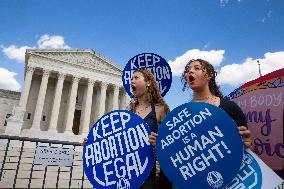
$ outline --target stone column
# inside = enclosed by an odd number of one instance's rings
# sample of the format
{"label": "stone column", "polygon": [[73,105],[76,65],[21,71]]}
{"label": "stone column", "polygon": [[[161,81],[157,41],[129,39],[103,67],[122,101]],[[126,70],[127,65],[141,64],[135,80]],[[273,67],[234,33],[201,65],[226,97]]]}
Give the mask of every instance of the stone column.
{"label": "stone column", "polygon": [[72,80],[71,92],[69,98],[68,104],[67,108],[68,107],[66,115],[66,127],[65,132],[71,134],[73,133],[72,130],[74,115],[75,110],[76,100],[78,85],[80,79],[77,77],[73,77]]}
{"label": "stone column", "polygon": [[89,78],[88,82],[86,98],[85,103],[83,107],[84,108],[83,111],[84,112],[83,115],[82,121],[80,127],[81,129],[82,127],[82,134],[86,136],[89,131],[89,128],[91,112],[92,102],[93,88],[95,81],[90,79]]}
{"label": "stone column", "polygon": [[120,97],[120,107],[119,108],[123,110],[125,109],[125,93],[123,90],[122,93]]}
{"label": "stone column", "polygon": [[119,108],[118,100],[119,96],[119,86],[115,85],[114,84],[114,89],[113,100],[112,105],[113,103],[112,108],[112,110],[118,110]]}
{"label": "stone column", "polygon": [[34,117],[31,129],[40,130],[40,124],[41,120],[42,112],[44,105],[45,98],[49,75],[51,73],[47,70],[44,70],[43,73],[42,79],[39,92],[37,101],[35,111]]}
{"label": "stone column", "polygon": [[55,91],[53,103],[51,114],[51,116],[49,126],[49,130],[55,132],[57,131],[57,124],[58,120],[59,112],[61,101],[62,92],[64,80],[65,79],[65,75],[61,73],[59,73],[58,79]]}
{"label": "stone column", "polygon": [[105,109],[106,93],[107,86],[108,84],[103,82],[102,81],[101,86],[99,101],[99,107],[98,118],[100,118],[103,114],[104,116]]}
{"label": "stone column", "polygon": [[30,90],[30,89],[32,78],[35,68],[31,67],[27,67],[27,71],[26,73],[24,86],[23,91],[20,98],[19,105],[23,110],[26,110],[26,106]]}
{"label": "stone column", "polygon": [[122,109],[124,109],[128,108],[128,107],[130,104],[130,97],[128,95],[126,91],[124,91],[122,105]]}

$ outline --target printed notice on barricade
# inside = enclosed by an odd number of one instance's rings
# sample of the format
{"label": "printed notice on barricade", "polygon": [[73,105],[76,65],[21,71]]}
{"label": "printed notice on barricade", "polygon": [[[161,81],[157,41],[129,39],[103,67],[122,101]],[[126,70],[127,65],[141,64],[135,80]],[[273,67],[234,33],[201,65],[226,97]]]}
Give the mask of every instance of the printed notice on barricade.
{"label": "printed notice on barricade", "polygon": [[143,70],[145,69],[149,71],[154,75],[162,96],[164,97],[169,90],[171,86],[172,80],[172,74],[171,69],[169,65],[165,59],[158,55],[153,53],[142,53],[135,56],[128,61],[124,69],[122,77],[122,81],[125,89],[129,96],[132,97],[133,95],[131,91],[131,79],[134,71],[137,70]]}
{"label": "printed notice on barricade", "polygon": [[83,164],[84,170],[89,180],[95,188],[113,188],[122,189],[137,188],[142,185],[149,175],[153,167],[153,148],[147,139],[150,134],[150,129],[146,122],[137,115],[129,111],[119,110],[115,110],[104,115],[95,123],[89,133],[87,141],[84,145],[83,152]]}
{"label": "printed notice on barricade", "polygon": [[168,114],[161,124],[159,128],[157,140],[157,157],[161,167],[167,177],[176,185],[180,188],[223,188],[233,180],[241,166],[244,151],[242,141],[235,123],[227,113],[217,107],[207,103],[186,103],[176,108]]}
{"label": "printed notice on barricade", "polygon": [[74,157],[74,153],[75,155],[74,149],[58,147],[44,146],[37,146],[35,150],[34,161],[33,159],[33,164],[37,165],[54,166],[69,167],[73,165]]}

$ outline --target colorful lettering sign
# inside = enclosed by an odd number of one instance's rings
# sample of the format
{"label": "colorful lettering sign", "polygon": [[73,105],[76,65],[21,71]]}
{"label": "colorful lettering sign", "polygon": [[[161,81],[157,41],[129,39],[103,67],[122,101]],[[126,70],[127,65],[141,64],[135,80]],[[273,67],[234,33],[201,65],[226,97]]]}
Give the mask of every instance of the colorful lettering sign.
{"label": "colorful lettering sign", "polygon": [[246,116],[248,127],[251,132],[253,143],[253,151],[270,167],[274,170],[282,170],[284,165],[284,129],[283,131],[284,123],[283,116],[284,118],[284,69],[281,69],[274,72],[270,73],[255,80],[248,82],[230,94],[229,94],[227,98],[236,102],[242,109]]}

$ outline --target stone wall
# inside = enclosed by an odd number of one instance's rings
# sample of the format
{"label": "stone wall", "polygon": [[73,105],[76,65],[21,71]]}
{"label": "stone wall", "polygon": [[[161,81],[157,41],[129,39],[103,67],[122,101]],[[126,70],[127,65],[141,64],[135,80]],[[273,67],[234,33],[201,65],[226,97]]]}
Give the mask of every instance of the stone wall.
{"label": "stone wall", "polygon": [[5,125],[4,127],[6,116],[7,114],[11,114],[14,106],[18,105],[20,96],[20,92],[16,92],[7,90],[0,89],[0,134],[4,133],[5,131]]}

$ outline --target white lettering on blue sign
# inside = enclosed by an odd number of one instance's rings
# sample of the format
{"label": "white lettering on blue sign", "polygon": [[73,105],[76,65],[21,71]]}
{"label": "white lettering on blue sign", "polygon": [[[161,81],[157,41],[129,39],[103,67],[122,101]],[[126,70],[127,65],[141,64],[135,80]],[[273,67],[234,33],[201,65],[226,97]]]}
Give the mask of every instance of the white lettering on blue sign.
{"label": "white lettering on blue sign", "polygon": [[155,54],[151,54],[145,53],[146,54],[141,54],[137,56],[136,56],[130,60],[131,64],[131,69],[141,69],[156,66],[154,65],[158,62],[160,62],[160,57],[156,56]]}
{"label": "white lettering on blue sign", "polygon": [[171,69],[169,65],[166,61],[166,60],[161,57],[160,56],[153,53],[143,53],[135,56],[129,60],[124,69],[122,77],[123,84],[126,91],[130,96],[132,96],[131,87],[130,87],[132,75],[135,70],[147,70],[151,72],[153,74],[156,81],[160,90],[162,96],[166,96],[165,95],[170,88],[172,80],[172,76]]}
{"label": "white lettering on blue sign", "polygon": [[244,153],[242,164],[236,176],[230,183],[226,188],[228,189],[241,188],[262,188],[262,174],[261,169],[259,165],[252,155],[250,155],[246,150]]}
{"label": "white lettering on blue sign", "polygon": [[[221,160],[224,156],[224,151],[230,155],[231,152],[223,141],[216,144],[213,144],[217,141],[215,137],[221,138],[225,136],[223,134],[217,126],[214,126],[215,130],[210,130],[207,132],[207,136],[203,135],[200,136],[199,140],[195,140],[192,145],[188,145],[184,147],[183,151],[178,151],[174,156],[170,156],[171,161],[175,167],[179,167],[179,169],[184,179],[187,180],[189,175],[190,178],[195,175],[197,171],[202,171],[210,166],[210,159],[216,162],[221,158]],[[174,140],[178,140],[184,133],[186,133],[183,126],[180,126],[178,130],[174,130],[171,135],[166,136],[166,140],[161,140],[162,145],[162,149],[170,144],[174,143]],[[212,115],[208,109],[205,111],[199,111],[200,115],[195,115],[193,118],[197,116],[199,121],[194,121],[196,125],[202,123],[202,119],[206,119],[205,115],[210,116]],[[173,120],[178,120],[178,123],[182,121],[184,117],[189,117],[190,115],[185,109],[178,113],[178,118],[174,117]],[[188,162],[184,165],[183,161],[187,161],[195,156],[195,152],[204,151],[204,150],[208,150],[199,156],[198,156],[193,159],[192,163]],[[215,145],[208,149],[207,144]],[[197,137],[194,134],[192,138]],[[176,121],[175,123],[172,128],[176,125]],[[184,129],[180,129],[181,127]],[[180,165],[176,164],[179,163]]]}
{"label": "white lettering on blue sign", "polygon": [[[194,188],[223,188],[233,179],[240,167],[243,149],[243,145],[236,125],[232,119],[222,110],[214,106],[207,103],[186,103],[176,108],[170,112],[161,124],[159,128],[156,146],[159,163],[165,174],[175,184],[182,188],[186,188],[190,186]],[[235,163],[228,167],[224,166],[233,161]]]}
{"label": "white lettering on blue sign", "polygon": [[[105,138],[99,142],[95,142],[86,146],[86,150],[85,154],[86,162],[87,167],[92,166],[99,163],[103,160],[107,161],[111,158],[115,158],[119,156],[123,155],[130,152],[130,150],[136,150],[140,147],[143,147],[150,144],[148,140],[148,134],[143,124],[139,124],[134,128],[130,128],[126,130],[128,131],[123,131],[112,136]],[[126,152],[123,148],[124,145],[126,148]]]}
{"label": "white lettering on blue sign", "polygon": [[[148,140],[150,130],[142,118],[131,112],[119,110],[116,110],[105,115],[98,120],[90,132],[88,138],[94,139],[92,142],[88,141],[88,143],[84,145],[84,168],[89,179],[91,174],[91,181],[94,187],[102,186],[107,188],[113,185],[117,185],[124,183],[126,183],[133,186],[132,182],[136,183],[135,179],[143,178],[146,179],[153,164],[153,151],[151,145]],[[142,184],[144,180],[142,180],[140,184]],[[133,115],[135,119],[131,118]],[[137,119],[139,121],[132,121]]]}
{"label": "white lettering on blue sign", "polygon": [[[162,148],[163,149],[174,143],[175,140],[179,140],[182,137],[186,135],[192,130],[192,127],[194,127],[197,125],[201,124],[203,120],[206,120],[206,118],[212,116],[211,112],[206,108],[205,107],[204,111],[199,111],[199,114],[192,116],[191,115],[186,108],[179,112],[177,117],[173,117],[171,120],[166,122],[166,126],[168,126],[168,129],[173,131],[163,139],[161,140]],[[175,129],[176,130],[172,130],[178,125],[180,126]],[[187,120],[185,123],[184,121],[185,119]],[[183,122],[184,122],[181,126],[180,124]]]}

